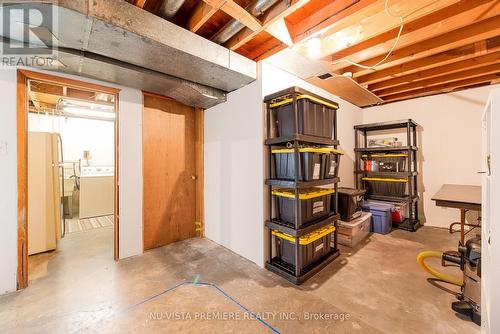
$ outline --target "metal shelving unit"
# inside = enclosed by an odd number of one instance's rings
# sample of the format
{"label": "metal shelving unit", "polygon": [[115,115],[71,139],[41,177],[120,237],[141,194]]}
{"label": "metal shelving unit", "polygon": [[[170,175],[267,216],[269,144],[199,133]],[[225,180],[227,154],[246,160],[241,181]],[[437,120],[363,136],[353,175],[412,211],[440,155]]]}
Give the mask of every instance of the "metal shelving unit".
{"label": "metal shelving unit", "polygon": [[[297,95],[305,94],[319,100],[325,99],[296,87],[288,89],[266,97],[266,120],[267,138],[265,142],[268,150],[268,173],[269,177],[265,182],[268,187],[269,209],[268,214],[269,220],[265,221],[269,236],[267,269],[281,276],[295,284],[301,284],[339,256],[337,240],[337,223],[340,218],[338,211],[337,189],[340,178],[325,179],[310,181],[300,181],[299,176],[299,148],[304,144],[317,146],[338,147],[336,123],[337,118],[335,111],[333,139],[298,134],[293,136],[279,137],[274,136],[276,131],[272,125],[274,121],[270,101],[287,94],[291,96],[292,101],[296,132],[299,132],[297,126],[299,117],[297,107]],[[299,196],[302,189],[327,185],[332,185],[335,191],[332,195],[334,213],[318,221],[313,222],[304,226],[301,221]],[[303,266],[298,238],[330,224],[334,225],[332,250],[319,261],[308,266]],[[271,193],[275,187],[293,189],[295,193],[295,220],[294,224],[285,223],[278,218],[274,218],[277,198]],[[293,149],[295,180],[283,180],[275,178],[274,159],[272,151],[273,147],[283,147],[284,144]],[[273,242],[276,238],[272,234],[273,230],[287,234],[295,238],[295,266],[285,262],[273,254]]]}
{"label": "metal shelving unit", "polygon": [[[401,223],[394,225],[394,227],[410,231],[416,231],[420,226],[418,210],[419,206],[418,185],[418,164],[417,155],[418,151],[417,138],[417,130],[418,124],[414,121],[410,119],[402,120],[359,125],[354,127],[355,135],[355,178],[356,188],[361,189],[365,189],[363,177],[396,178],[407,179],[407,193],[403,196],[365,194],[365,198],[381,201],[392,202],[404,202],[408,204],[409,212],[409,216]],[[372,153],[389,153],[402,152],[407,153],[406,162],[406,171],[391,172],[387,171],[366,171],[361,168],[361,163],[363,156]],[[404,129],[406,137],[406,146],[396,147],[368,147],[368,136],[374,132],[386,130],[399,130]]]}

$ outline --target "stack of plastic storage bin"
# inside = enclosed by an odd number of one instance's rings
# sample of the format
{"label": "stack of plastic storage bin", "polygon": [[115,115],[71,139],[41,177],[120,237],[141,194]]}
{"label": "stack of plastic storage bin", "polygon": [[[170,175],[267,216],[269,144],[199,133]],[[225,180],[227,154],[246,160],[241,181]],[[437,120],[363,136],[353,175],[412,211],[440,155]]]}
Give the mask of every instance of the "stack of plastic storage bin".
{"label": "stack of plastic storage bin", "polygon": [[266,144],[269,149],[269,178],[265,181],[269,188],[269,220],[265,221],[269,232],[269,259],[266,264],[267,269],[299,285],[324,267],[339,255],[337,244],[337,222],[339,218],[337,207],[337,185],[339,181],[338,174],[341,152],[337,148],[338,144],[336,123],[338,104],[297,87],[292,87],[266,97],[265,101],[267,108],[267,137]]}

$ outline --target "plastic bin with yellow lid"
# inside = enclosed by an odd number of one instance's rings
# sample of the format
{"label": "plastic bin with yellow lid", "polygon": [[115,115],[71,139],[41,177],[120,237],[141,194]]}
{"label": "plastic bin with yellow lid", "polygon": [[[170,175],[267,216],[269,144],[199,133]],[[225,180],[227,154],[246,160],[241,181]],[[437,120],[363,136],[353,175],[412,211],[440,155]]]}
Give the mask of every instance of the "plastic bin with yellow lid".
{"label": "plastic bin with yellow lid", "polygon": [[[300,88],[300,92],[296,90],[292,93],[293,88],[283,91],[283,95],[275,97],[268,102],[271,110],[274,123],[279,137],[285,137],[299,135],[304,135],[324,138],[333,139],[334,135],[334,125],[336,121],[336,114],[338,107],[337,103],[322,98],[312,93],[304,91]],[[295,110],[298,114],[295,118]]]}
{"label": "plastic bin with yellow lid", "polygon": [[[338,172],[340,160],[340,156],[344,152],[333,147],[302,147],[298,149],[299,155],[299,162],[298,181],[304,181],[321,180],[325,178],[333,178],[338,176]],[[275,174],[277,179],[295,180],[295,153],[293,148],[281,147],[277,147],[272,150],[274,157]]]}
{"label": "plastic bin with yellow lid", "polygon": [[[336,191],[334,189],[312,188],[305,189],[299,189],[299,200],[305,200],[312,199],[323,196],[332,194]],[[272,194],[280,197],[284,197],[288,198],[295,199],[295,190],[287,188],[283,188],[279,189],[272,190]]]}
{"label": "plastic bin with yellow lid", "polygon": [[[321,238],[326,235],[335,231],[335,225],[331,224],[300,237],[299,240],[299,244],[302,245],[307,245]],[[272,230],[272,234],[282,239],[288,240],[289,241],[295,243],[296,241],[295,237],[278,231],[276,231]]]}
{"label": "plastic bin with yellow lid", "polygon": [[296,239],[289,235],[276,231],[271,232],[277,238],[277,256],[283,261],[295,267],[295,252],[298,251],[300,255],[299,256],[300,266],[303,271],[319,262],[330,254],[331,254],[332,248],[333,233],[336,228],[332,225],[328,225],[299,238],[299,245],[296,244]]}
{"label": "plastic bin with yellow lid", "polygon": [[365,183],[365,187],[367,190],[367,194],[372,195],[392,196],[399,197],[403,197],[407,193],[408,183],[408,179],[394,178],[363,177],[362,179]]}
{"label": "plastic bin with yellow lid", "polygon": [[[315,221],[318,221],[328,216],[331,212],[332,194],[336,191],[333,189],[313,188],[299,189],[299,201],[296,201],[295,193],[295,189],[276,189],[271,193],[276,197],[278,217],[279,220],[286,225],[291,225],[295,228],[300,228]],[[296,221],[296,219],[296,205],[299,205],[298,216]]]}

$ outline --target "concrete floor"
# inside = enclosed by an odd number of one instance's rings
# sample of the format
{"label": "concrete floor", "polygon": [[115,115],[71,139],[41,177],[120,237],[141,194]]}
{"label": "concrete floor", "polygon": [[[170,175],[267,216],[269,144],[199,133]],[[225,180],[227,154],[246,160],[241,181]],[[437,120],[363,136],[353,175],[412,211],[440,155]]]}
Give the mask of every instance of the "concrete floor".
{"label": "concrete floor", "polygon": [[[80,332],[103,333],[177,332],[196,333],[258,333],[273,332],[266,325],[254,319],[226,296],[211,286],[187,284],[148,300],[182,281],[189,281],[198,276],[200,281],[214,283],[250,310],[259,314],[265,322],[281,333],[423,333],[444,334],[463,333],[472,334],[480,332],[480,328],[469,321],[459,318],[449,307],[455,296],[427,282],[428,275],[417,266],[415,259],[417,252],[428,249],[456,249],[456,236],[439,229],[421,228],[416,234],[397,230],[386,236],[372,235],[363,245],[351,250],[343,247],[341,257],[299,288],[206,239],[191,239],[151,251],[143,255],[117,262],[112,261],[112,230],[102,229],[68,235],[62,242],[58,251],[35,256],[30,259],[30,286],[23,291],[0,297],[0,333],[73,333]],[[307,313],[331,319],[306,319]],[[455,287],[449,285],[445,287],[457,291]]]}

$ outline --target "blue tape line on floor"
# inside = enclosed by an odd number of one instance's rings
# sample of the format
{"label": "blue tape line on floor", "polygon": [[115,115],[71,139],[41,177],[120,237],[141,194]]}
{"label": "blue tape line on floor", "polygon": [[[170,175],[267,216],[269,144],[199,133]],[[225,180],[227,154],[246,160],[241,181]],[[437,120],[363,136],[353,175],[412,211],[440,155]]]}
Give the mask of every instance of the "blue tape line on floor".
{"label": "blue tape line on floor", "polygon": [[209,286],[215,289],[223,295],[228,299],[237,305],[242,309],[247,312],[255,319],[267,327],[273,332],[277,334],[280,334],[279,330],[274,327],[264,320],[258,315],[250,310],[230,295],[225,291],[213,283],[207,282],[202,282],[198,281],[200,276],[197,276],[195,280],[191,281],[183,282],[179,283],[174,286],[163,291],[150,297],[127,308],[126,311],[137,307],[157,298],[184,285],[201,286]]}

